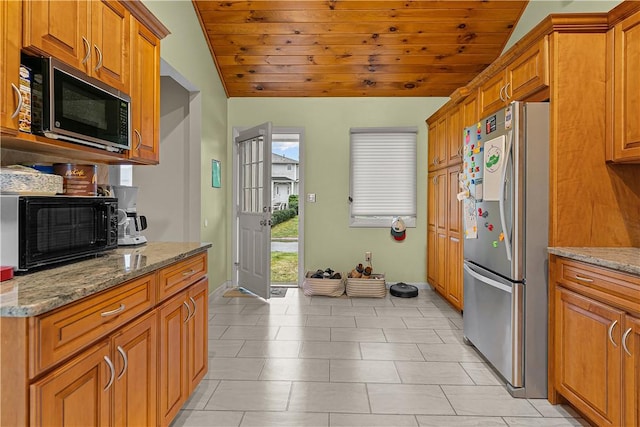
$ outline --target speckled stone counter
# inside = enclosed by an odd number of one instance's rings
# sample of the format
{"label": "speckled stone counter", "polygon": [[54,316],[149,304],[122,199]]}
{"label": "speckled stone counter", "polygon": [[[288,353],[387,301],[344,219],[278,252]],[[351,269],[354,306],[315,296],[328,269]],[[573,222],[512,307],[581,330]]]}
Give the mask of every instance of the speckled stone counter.
{"label": "speckled stone counter", "polygon": [[135,247],[121,247],[97,257],[76,262],[23,275],[17,275],[11,280],[0,283],[0,317],[30,317],[45,313],[56,308],[120,284],[188,257],[205,251],[212,245],[208,243],[192,242],[185,243],[175,242],[149,242],[143,246]]}
{"label": "speckled stone counter", "polygon": [[608,268],[623,272],[634,274],[640,276],[640,248],[624,247],[616,248],[608,247],[551,247],[547,249],[551,254]]}

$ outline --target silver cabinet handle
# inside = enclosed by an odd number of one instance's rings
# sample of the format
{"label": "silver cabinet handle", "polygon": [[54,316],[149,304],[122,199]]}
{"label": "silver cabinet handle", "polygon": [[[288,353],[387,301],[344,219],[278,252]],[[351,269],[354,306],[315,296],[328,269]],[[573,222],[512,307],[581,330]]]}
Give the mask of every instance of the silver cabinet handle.
{"label": "silver cabinet handle", "polygon": [[508,82],[505,87],[504,90],[505,96],[506,100],[509,100],[511,97],[508,90],[511,84],[512,83]]}
{"label": "silver cabinet handle", "polygon": [[608,334],[609,338],[615,348],[616,347],[618,346],[614,341],[612,335],[613,330],[615,326],[618,322],[617,320],[614,320],[610,326],[608,330]]}
{"label": "silver cabinet handle", "polygon": [[589,283],[593,282],[593,279],[587,278],[581,276],[576,274],[575,276],[576,280],[587,282],[589,282]]}
{"label": "silver cabinet handle", "polygon": [[102,53],[98,47],[98,46],[94,44],[94,48],[96,51],[98,55],[98,62],[95,68],[94,69],[96,72],[102,67],[103,57]]}
{"label": "silver cabinet handle", "polygon": [[136,146],[136,150],[140,150],[139,149],[142,143],[142,137],[140,132],[136,129],[134,129],[134,133],[137,135],[138,139],[138,144]]}
{"label": "silver cabinet handle", "polygon": [[193,297],[189,297],[193,305],[193,312],[191,316],[192,317],[194,317],[196,313],[197,309],[197,306],[195,301]]}
{"label": "silver cabinet handle", "polygon": [[115,370],[114,366],[112,362],[109,358],[108,356],[104,356],[104,359],[108,366],[110,370],[110,378],[108,383],[104,389],[102,390],[106,391],[110,388],[114,381],[115,375]]}
{"label": "silver cabinet handle", "polygon": [[84,66],[88,60],[90,56],[91,50],[90,45],[87,39],[86,39],[83,35],[82,40],[85,46],[86,55],[85,56],[81,62]]}
{"label": "silver cabinet handle", "polygon": [[503,97],[503,91],[505,88],[504,86],[500,88],[499,95],[500,100],[504,102],[505,101],[507,100]]}
{"label": "silver cabinet handle", "polygon": [[183,303],[185,307],[186,307],[188,312],[187,311],[187,316],[183,323],[187,323],[191,316],[191,310],[187,302],[185,300]]}
{"label": "silver cabinet handle", "polygon": [[126,353],[122,348],[123,347],[119,346],[118,345],[117,350],[120,354],[123,360],[123,368],[117,378],[119,380],[125,373],[128,367],[128,359]]}
{"label": "silver cabinet handle", "polygon": [[125,305],[121,303],[119,307],[113,310],[104,312],[102,313],[101,314],[102,317],[106,317],[114,315],[119,313],[125,310]]}
{"label": "silver cabinet handle", "polygon": [[18,104],[16,109],[12,115],[11,114],[11,119],[13,119],[17,116],[21,109],[23,104],[23,99],[22,95],[20,91],[16,85],[12,83],[11,85],[13,89],[17,94],[18,98]]}
{"label": "silver cabinet handle", "polygon": [[625,332],[622,338],[622,345],[624,350],[628,355],[632,357],[632,355],[629,350],[626,344],[628,337],[632,330],[632,328],[628,328]]}
{"label": "silver cabinet handle", "polygon": [[195,272],[195,270],[191,269],[187,271],[184,271],[182,274],[182,276],[189,276],[194,274]]}

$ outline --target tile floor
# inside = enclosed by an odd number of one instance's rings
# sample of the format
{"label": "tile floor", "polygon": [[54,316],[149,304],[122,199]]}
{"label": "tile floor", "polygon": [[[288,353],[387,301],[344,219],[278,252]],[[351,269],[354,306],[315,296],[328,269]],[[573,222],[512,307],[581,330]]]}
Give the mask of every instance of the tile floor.
{"label": "tile floor", "polygon": [[307,297],[296,288],[288,290],[286,297],[265,301],[253,297],[211,298],[209,308],[209,372],[171,425],[177,426],[325,426],[566,426],[589,425],[567,406],[551,406],[545,399],[514,399],[507,392],[504,385],[473,348],[462,344],[462,317],[432,290],[421,290],[418,298],[405,299],[388,296],[384,299]]}

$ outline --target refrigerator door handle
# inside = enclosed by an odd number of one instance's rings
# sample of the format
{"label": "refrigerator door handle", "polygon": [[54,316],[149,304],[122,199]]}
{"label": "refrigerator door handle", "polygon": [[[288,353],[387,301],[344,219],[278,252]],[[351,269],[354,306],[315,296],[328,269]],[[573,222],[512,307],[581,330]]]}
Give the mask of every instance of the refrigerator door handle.
{"label": "refrigerator door handle", "polygon": [[499,282],[481,275],[472,269],[466,264],[463,265],[464,270],[468,272],[471,276],[484,283],[493,287],[511,294],[512,292],[512,287],[507,286]]}
{"label": "refrigerator door handle", "polygon": [[508,131],[506,151],[507,155],[505,158],[505,164],[502,170],[502,177],[500,190],[499,203],[500,217],[504,238],[505,248],[508,262],[512,260],[512,255],[510,238],[511,238],[506,226],[506,222],[504,200],[505,193],[506,177],[508,160],[511,155],[512,140],[513,134],[513,130]]}

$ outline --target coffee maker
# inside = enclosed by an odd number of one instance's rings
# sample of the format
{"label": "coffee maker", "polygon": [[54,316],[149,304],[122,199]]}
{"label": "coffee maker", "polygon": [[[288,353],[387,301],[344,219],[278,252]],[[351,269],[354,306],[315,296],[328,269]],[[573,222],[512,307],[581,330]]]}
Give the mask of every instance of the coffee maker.
{"label": "coffee maker", "polygon": [[114,185],[111,187],[113,194],[118,200],[118,246],[140,245],[147,242],[147,238],[139,233],[147,228],[147,224],[146,217],[138,215],[137,210],[137,197],[138,187]]}

